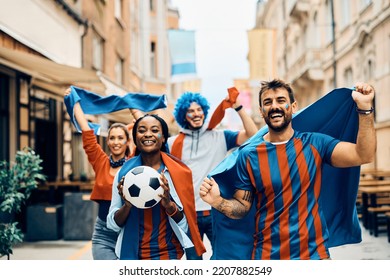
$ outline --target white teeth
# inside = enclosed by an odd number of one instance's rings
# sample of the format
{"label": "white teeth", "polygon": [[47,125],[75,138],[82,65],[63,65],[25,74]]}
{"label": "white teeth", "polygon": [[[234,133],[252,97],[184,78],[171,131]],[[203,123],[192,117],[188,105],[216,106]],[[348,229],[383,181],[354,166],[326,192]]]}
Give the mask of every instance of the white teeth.
{"label": "white teeth", "polygon": [[282,117],[282,114],[278,113],[274,114],[271,114],[271,118]]}

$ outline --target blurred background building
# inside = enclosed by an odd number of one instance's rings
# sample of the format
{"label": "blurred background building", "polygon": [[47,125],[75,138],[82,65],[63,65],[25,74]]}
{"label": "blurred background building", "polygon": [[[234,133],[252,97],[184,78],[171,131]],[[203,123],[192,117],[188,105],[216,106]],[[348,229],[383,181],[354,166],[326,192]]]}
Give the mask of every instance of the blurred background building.
{"label": "blurred background building", "polygon": [[333,89],[343,87],[353,87],[356,82],[363,81],[372,84],[376,90],[375,105],[375,118],[378,141],[376,158],[375,162],[363,167],[388,170],[390,165],[390,97],[387,92],[390,87],[390,0],[360,0],[356,1],[348,0],[339,1],[329,0],[259,0],[257,6],[255,27],[248,31],[249,49],[248,58],[250,66],[250,76],[246,85],[242,85],[242,81],[237,82],[241,88],[250,88],[252,95],[253,118],[261,124],[258,114],[258,101],[259,81],[271,79],[277,77],[291,83],[295,91],[299,107],[303,108],[317,100]]}
{"label": "blurred background building", "polygon": [[[32,147],[43,159],[44,172],[50,181],[67,179],[70,174],[75,178],[79,178],[81,173],[92,179],[93,174],[82,148],[81,135],[75,131],[70,122],[63,103],[64,90],[71,85],[81,87],[103,96],[111,94],[123,95],[129,92],[140,92],[160,95],[167,94],[168,109],[157,112],[164,117],[174,132],[177,128],[174,123],[172,112],[174,102],[180,92],[187,90],[200,91],[200,81],[195,78],[171,82],[171,67],[167,32],[172,29],[178,29],[179,13],[167,0],[109,0],[84,1],[80,0],[19,0],[11,1],[1,0],[0,19],[0,117],[1,129],[0,160],[13,160],[16,152],[26,146]],[[132,119],[130,112],[126,110],[107,115],[89,116],[90,120],[101,124],[104,132],[112,122],[130,123]],[[100,137],[101,144],[105,147],[105,132]]]}

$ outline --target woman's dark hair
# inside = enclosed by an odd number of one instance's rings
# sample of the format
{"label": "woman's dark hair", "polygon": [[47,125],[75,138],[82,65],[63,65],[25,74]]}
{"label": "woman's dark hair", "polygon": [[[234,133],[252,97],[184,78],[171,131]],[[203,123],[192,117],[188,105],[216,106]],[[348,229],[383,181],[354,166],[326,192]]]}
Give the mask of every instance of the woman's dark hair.
{"label": "woman's dark hair", "polygon": [[[111,130],[114,128],[121,128],[125,133],[127,141],[131,140],[130,139],[130,135],[127,126],[121,123],[113,123],[108,130],[108,139],[110,136]],[[130,154],[130,149],[128,145],[125,152],[125,156],[128,157]]]}
{"label": "woman's dark hair", "polygon": [[[168,151],[167,142],[169,135],[168,125],[167,124],[164,119],[155,114],[145,114],[145,115],[137,119],[132,130],[132,135],[134,143],[136,144],[136,137],[137,129],[139,125],[139,122],[146,117],[153,117],[160,122],[162,128],[162,132],[164,137],[164,141],[162,145],[160,150],[167,153]],[[135,155],[137,155],[140,153],[138,149],[139,148],[136,148]]]}

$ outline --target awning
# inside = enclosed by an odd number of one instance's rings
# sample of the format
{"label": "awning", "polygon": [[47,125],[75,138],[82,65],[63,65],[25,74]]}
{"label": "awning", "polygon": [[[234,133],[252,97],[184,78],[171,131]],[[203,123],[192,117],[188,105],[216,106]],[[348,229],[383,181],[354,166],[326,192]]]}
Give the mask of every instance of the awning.
{"label": "awning", "polygon": [[[32,84],[35,86],[45,90],[60,98],[59,100],[63,100],[64,93],[65,89],[71,85],[77,86],[103,96],[115,93],[119,95],[126,95],[126,90],[117,85],[109,79],[103,74],[95,71],[59,64],[48,59],[24,52],[7,48],[0,47],[0,65],[4,65],[19,72],[24,73],[32,77]],[[130,123],[133,118],[128,110],[123,110],[103,116],[110,121],[116,121],[124,123]],[[165,119],[170,126],[175,121],[172,112],[174,107],[170,106],[171,107],[164,110],[160,109],[155,112]]]}
{"label": "awning", "polygon": [[95,71],[59,64],[48,59],[24,52],[7,48],[0,47],[0,63],[8,67],[28,75],[32,77],[32,84],[52,92],[61,96],[64,94],[64,89],[71,85],[73,85],[90,90],[91,91],[100,94],[105,95],[105,87],[98,76]]}

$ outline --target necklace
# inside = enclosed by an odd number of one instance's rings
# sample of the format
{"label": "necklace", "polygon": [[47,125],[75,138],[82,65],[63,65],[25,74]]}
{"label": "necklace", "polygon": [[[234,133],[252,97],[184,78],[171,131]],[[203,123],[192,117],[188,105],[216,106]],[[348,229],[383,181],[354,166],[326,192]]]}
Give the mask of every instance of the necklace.
{"label": "necklace", "polygon": [[112,159],[112,155],[111,154],[109,158],[110,162],[110,166],[113,168],[119,167],[123,165],[125,161],[125,157],[122,158],[117,161],[115,161]]}

